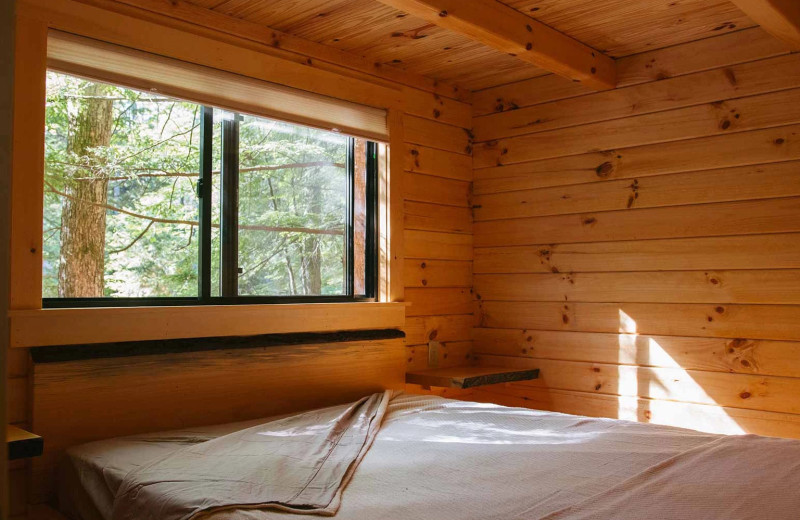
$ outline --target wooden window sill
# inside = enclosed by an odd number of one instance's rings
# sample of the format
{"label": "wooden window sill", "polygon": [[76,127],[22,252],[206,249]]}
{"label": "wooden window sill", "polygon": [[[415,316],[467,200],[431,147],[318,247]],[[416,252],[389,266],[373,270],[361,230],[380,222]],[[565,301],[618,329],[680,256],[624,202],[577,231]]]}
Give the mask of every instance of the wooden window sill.
{"label": "wooden window sill", "polygon": [[357,302],[353,303],[336,303],[147,307],[43,309],[10,311],[11,347],[29,347],[169,339],[290,333],[400,328],[404,326],[406,302]]}

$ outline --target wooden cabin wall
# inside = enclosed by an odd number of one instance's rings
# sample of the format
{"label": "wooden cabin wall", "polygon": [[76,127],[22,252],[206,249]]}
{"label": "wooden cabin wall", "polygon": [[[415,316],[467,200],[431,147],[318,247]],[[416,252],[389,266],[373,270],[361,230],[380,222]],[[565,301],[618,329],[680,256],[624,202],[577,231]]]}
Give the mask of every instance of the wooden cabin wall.
{"label": "wooden cabin wall", "polygon": [[[10,0],[0,5],[0,245],[10,241],[10,205],[11,175],[11,141],[13,117],[14,22],[15,0]],[[0,316],[7,314],[9,297],[9,259],[8,248],[0,248]],[[9,339],[8,320],[0,320],[0,395],[7,395],[6,388],[7,354]],[[5,518],[9,516],[8,487],[8,466],[7,455],[0,455],[0,517]],[[7,399],[0,399],[0,425],[7,420]]]}
{"label": "wooden cabin wall", "polygon": [[[263,52],[314,67],[373,81],[377,84],[402,84],[405,113],[402,118],[405,148],[391,151],[403,155],[404,212],[403,233],[405,301],[409,302],[406,325],[406,364],[416,367],[427,362],[427,343],[432,340],[440,341],[439,358],[441,366],[461,363],[470,355],[473,318],[472,292],[472,219],[471,210],[472,170],[469,93],[394,69],[366,66],[363,60],[344,55],[336,50],[267,31],[253,24],[182,4],[156,1],[138,2],[139,8],[111,0],[84,0],[83,3],[208,36],[219,36],[222,41],[231,41],[231,35],[242,36],[250,48],[259,44]],[[31,426],[33,384],[28,349],[13,348],[8,351],[8,422],[27,428]],[[11,484],[11,515],[24,515],[28,483],[26,463],[19,462],[12,467]],[[18,78],[17,89],[23,89],[36,78]],[[38,49],[32,48],[30,52],[33,57]]]}
{"label": "wooden cabin wall", "polygon": [[730,433],[744,432],[800,438],[800,54],[792,54],[759,27],[618,60],[621,88],[595,94],[552,75],[475,93],[474,212],[476,320],[475,352],[483,362],[542,369],[539,380],[477,391],[479,399],[575,414],[615,417]]}

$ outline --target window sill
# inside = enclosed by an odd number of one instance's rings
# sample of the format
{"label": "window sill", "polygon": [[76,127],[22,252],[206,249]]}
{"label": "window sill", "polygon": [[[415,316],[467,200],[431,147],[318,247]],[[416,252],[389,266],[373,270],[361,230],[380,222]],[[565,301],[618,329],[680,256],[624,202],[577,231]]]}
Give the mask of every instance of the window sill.
{"label": "window sill", "polygon": [[356,302],[352,303],[334,303],[148,307],[46,309],[10,311],[11,347],[29,347],[188,338],[269,334],[400,328],[404,326],[406,302]]}

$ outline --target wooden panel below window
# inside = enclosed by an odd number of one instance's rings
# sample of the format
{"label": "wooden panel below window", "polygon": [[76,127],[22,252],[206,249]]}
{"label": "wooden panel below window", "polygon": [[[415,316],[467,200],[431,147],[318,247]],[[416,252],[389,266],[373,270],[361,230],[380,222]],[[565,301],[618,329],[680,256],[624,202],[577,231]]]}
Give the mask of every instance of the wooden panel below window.
{"label": "wooden panel below window", "polygon": [[120,358],[108,358],[35,364],[33,378],[34,405],[32,430],[45,439],[45,454],[33,463],[33,498],[36,503],[48,496],[52,489],[54,463],[61,452],[69,446],[104,438],[207,424],[216,424],[257,418],[347,402],[387,388],[401,389],[404,384],[404,343],[402,339],[181,353]]}

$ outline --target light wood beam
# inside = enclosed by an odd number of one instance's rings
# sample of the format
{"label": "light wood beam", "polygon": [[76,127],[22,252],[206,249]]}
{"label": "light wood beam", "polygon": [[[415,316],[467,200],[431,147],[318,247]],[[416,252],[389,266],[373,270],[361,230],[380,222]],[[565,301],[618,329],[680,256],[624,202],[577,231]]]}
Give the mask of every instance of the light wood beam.
{"label": "light wood beam", "polygon": [[505,52],[557,74],[582,83],[598,91],[616,87],[616,67],[613,59],[533,19],[514,9],[494,0],[378,0],[383,3],[417,17]]}
{"label": "light wood beam", "polygon": [[793,50],[800,50],[800,2],[796,0],[732,0],[740,9],[765,30],[777,38],[789,44]]}

